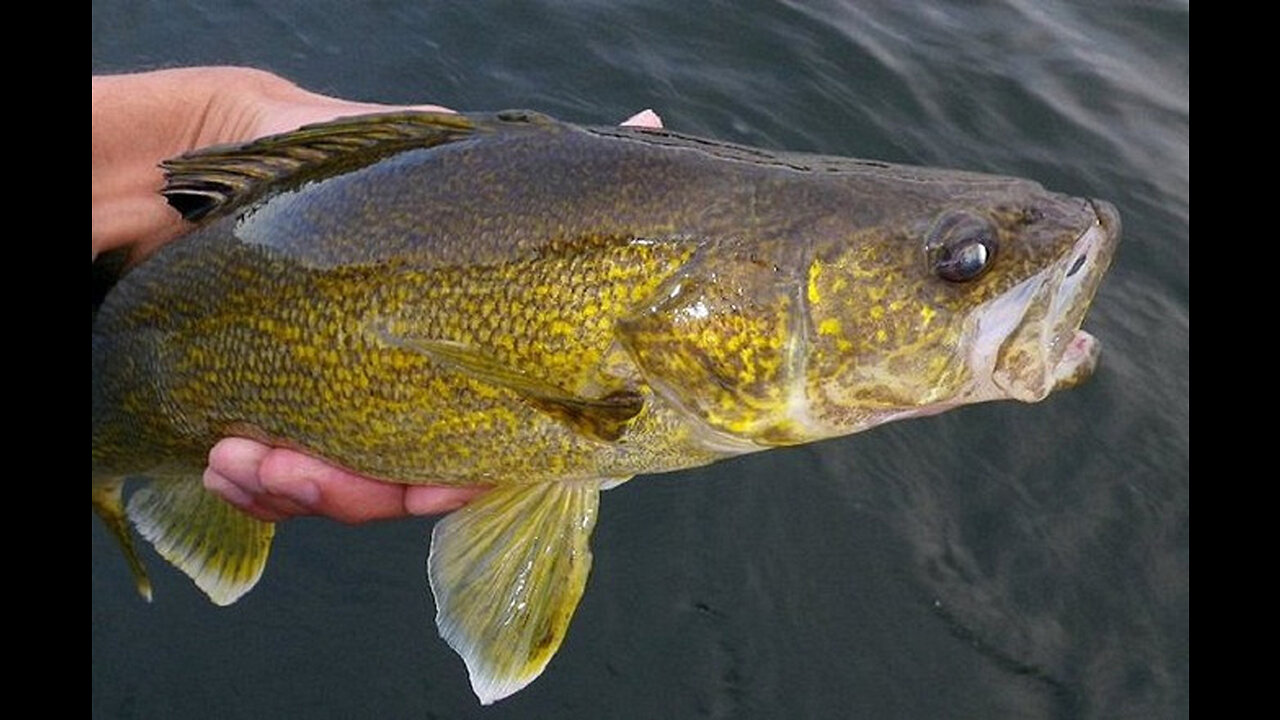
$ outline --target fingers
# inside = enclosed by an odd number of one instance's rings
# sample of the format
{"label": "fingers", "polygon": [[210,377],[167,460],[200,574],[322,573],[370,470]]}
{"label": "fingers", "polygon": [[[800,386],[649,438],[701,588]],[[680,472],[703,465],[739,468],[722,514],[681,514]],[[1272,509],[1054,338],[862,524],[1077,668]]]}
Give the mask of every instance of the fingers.
{"label": "fingers", "polygon": [[254,133],[258,136],[287,132],[302,126],[349,116],[409,110],[444,113],[456,113],[451,109],[436,105],[398,106],[372,103],[354,102],[318,94],[291,86],[286,89],[276,89],[276,94],[261,102],[258,123]]}
{"label": "fingers", "polygon": [[360,523],[372,520],[451,512],[482,492],[485,488],[451,488],[431,486],[407,486],[377,481],[347,472],[304,454],[285,449],[273,448],[243,438],[229,438],[218,443],[211,452],[204,482],[206,488],[254,517],[273,522],[301,515],[320,515],[348,523]]}
{"label": "fingers", "polygon": [[291,515],[269,507],[259,500],[268,500],[257,477],[258,467],[270,448],[248,440],[233,438],[219,442],[210,452],[209,465],[204,474],[203,481],[206,488],[247,513],[259,519],[272,522],[280,520]]}
{"label": "fingers", "polygon": [[471,500],[487,491],[487,487],[454,488],[435,486],[411,486],[405,488],[404,507],[410,515],[430,515],[448,513],[461,507]]}
{"label": "fingers", "polygon": [[[406,516],[403,501],[405,486],[375,481],[335,468],[308,456],[287,450],[277,449],[268,455],[260,469],[260,478],[271,492],[293,493],[300,487],[305,487],[310,499],[307,505],[310,512],[348,523]],[[296,500],[299,495],[289,495]]]}

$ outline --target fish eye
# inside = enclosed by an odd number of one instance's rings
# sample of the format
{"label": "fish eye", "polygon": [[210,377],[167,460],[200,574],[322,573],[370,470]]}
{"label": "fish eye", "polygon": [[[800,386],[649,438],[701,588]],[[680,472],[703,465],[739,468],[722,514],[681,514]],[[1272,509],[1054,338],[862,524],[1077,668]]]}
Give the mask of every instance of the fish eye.
{"label": "fish eye", "polygon": [[967,213],[953,213],[942,219],[930,233],[925,245],[926,256],[932,272],[939,277],[950,282],[968,282],[982,275],[990,268],[996,255],[997,245],[994,231],[987,221]]}

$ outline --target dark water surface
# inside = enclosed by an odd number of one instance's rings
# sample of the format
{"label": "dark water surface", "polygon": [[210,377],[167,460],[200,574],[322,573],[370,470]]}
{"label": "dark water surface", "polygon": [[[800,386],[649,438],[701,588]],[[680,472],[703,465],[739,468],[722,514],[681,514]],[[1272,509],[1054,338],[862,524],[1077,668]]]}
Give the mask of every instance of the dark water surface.
{"label": "dark water surface", "polygon": [[157,602],[139,602],[118,550],[93,520],[92,713],[102,718],[656,718],[660,717],[1075,718],[1178,718],[1189,713],[1189,10],[1186,2],[738,2],[155,2],[94,2],[93,73],[197,64],[246,64],[271,69],[317,91],[375,102],[433,102],[464,110],[528,107],[583,123],[610,123],[652,106],[672,129],[750,144],[1032,177],[1057,191],[1110,199],[1123,213],[1125,238],[1085,326],[1104,343],[1102,366],[1090,383],[1037,404],[996,403],[883,427],[861,435],[634,481],[604,495],[594,543],[596,566],[567,640],[545,674],[529,688],[489,709],[477,706],[460,659],[436,636],[424,570],[429,520],[354,527],[309,518],[282,526],[263,582],[233,608],[216,608],[148,549]]}

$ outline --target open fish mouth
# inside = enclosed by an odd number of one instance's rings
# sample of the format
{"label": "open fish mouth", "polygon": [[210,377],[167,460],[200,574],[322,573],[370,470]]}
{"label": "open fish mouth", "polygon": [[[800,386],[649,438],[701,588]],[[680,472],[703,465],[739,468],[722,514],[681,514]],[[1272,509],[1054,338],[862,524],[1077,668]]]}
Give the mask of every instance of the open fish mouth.
{"label": "open fish mouth", "polygon": [[[1026,281],[998,300],[983,315],[981,336],[992,340],[978,343],[974,353],[975,368],[989,368],[993,395],[1031,402],[1042,400],[1052,391],[1077,384],[1092,374],[1100,354],[1100,343],[1092,335],[1079,329],[1114,253],[1119,236],[1120,224],[1118,211],[1105,201],[1088,200],[1096,219],[1078,238],[1069,252],[1039,275]],[[1001,338],[998,349],[993,350],[994,341]]]}

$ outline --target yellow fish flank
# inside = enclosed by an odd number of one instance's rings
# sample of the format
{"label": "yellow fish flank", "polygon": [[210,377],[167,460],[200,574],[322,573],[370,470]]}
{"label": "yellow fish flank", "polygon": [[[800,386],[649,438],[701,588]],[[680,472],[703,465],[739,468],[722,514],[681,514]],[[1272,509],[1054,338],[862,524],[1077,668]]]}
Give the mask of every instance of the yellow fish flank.
{"label": "yellow fish flank", "polygon": [[[440,634],[463,658],[482,704],[505,698],[538,677],[559,647],[586,584],[599,492],[634,476],[703,465],[728,456],[853,433],[890,421],[993,399],[1039,400],[1090,375],[1099,344],[1079,328],[1120,237],[1118,215],[1108,203],[1059,195],[1020,179],[749,148],[655,130],[579,127],[523,110],[484,115],[397,113],[344,119],[237,146],[202,151],[166,162],[168,200],[201,227],[125,275],[96,312],[93,329],[93,506],[122,544],[141,593],[150,598],[150,583],[132,544],[131,526],[218,604],[230,604],[253,587],[264,569],[274,530],[206,493],[200,480],[208,450],[222,437],[235,434],[302,450],[362,474],[395,482],[493,486],[493,490],[436,523],[428,566]],[[125,479],[141,481],[125,498]]]}

